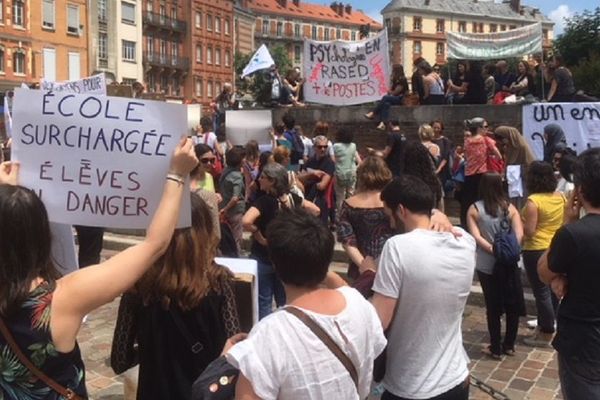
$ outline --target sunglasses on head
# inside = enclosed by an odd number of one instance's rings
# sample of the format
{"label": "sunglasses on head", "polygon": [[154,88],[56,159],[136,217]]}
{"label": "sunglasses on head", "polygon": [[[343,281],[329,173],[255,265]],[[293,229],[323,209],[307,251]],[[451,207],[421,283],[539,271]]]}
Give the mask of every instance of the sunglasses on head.
{"label": "sunglasses on head", "polygon": [[216,160],[216,158],[201,158],[200,161],[203,164],[213,163],[214,164]]}

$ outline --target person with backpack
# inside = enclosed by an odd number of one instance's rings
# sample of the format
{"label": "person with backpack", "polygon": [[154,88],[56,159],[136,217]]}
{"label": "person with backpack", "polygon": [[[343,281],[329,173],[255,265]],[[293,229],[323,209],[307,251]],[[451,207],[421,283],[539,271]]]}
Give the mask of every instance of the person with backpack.
{"label": "person with backpack", "polygon": [[270,223],[282,209],[303,208],[315,215],[319,214],[319,208],[312,203],[291,192],[288,177],[288,171],[281,165],[277,163],[269,163],[264,166],[260,175],[260,187],[266,194],[257,198],[242,218],[242,222],[244,229],[252,234],[250,257],[256,260],[258,265],[259,315],[260,320],[272,312],[273,297],[278,307],[285,304],[285,295],[282,283],[275,274],[267,248],[266,231]]}
{"label": "person with backpack", "polygon": [[282,121],[285,126],[285,130],[283,134],[284,138],[291,143],[291,156],[289,168],[291,171],[298,172],[300,167],[300,161],[303,160],[305,150],[303,141],[301,137],[298,132],[294,129],[295,125],[295,120],[293,116],[289,114],[287,114],[282,117]]}
{"label": "person with backpack", "polygon": [[[514,234],[516,243],[520,244],[523,237],[523,225],[518,210],[509,202],[503,187],[502,175],[495,173],[487,173],[482,176],[479,187],[480,199],[470,206],[467,213],[467,222],[469,231],[477,243],[476,256],[476,270],[484,295],[490,344],[484,351],[489,357],[501,361],[503,354],[511,356],[515,354],[515,343],[517,336],[519,321],[519,317],[525,313],[525,306],[518,265],[520,246],[516,249],[516,260],[507,263],[502,257],[498,257],[498,249],[495,249],[497,235],[505,232]],[[501,317],[506,313],[506,332],[502,342],[501,327]]]}
{"label": "person with backpack", "polygon": [[246,208],[245,198],[246,198],[244,179],[241,169],[242,163],[244,159],[244,149],[235,146],[226,153],[227,167],[223,172],[219,181],[219,192],[222,196],[222,200],[220,204],[220,217],[230,228],[236,243],[238,254],[241,252],[243,229],[241,220]]}

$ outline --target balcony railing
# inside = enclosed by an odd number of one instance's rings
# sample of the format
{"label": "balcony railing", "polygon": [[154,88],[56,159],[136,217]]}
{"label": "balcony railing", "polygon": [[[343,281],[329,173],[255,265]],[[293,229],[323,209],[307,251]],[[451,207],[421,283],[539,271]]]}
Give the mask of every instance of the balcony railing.
{"label": "balcony railing", "polygon": [[186,22],[181,20],[175,19],[156,13],[148,11],[144,11],[144,15],[143,18],[144,24],[156,26],[162,28],[179,32],[185,32],[187,27]]}
{"label": "balcony railing", "polygon": [[185,57],[176,56],[161,54],[154,52],[144,52],[144,62],[154,66],[158,66],[166,68],[170,68],[183,70],[187,70],[189,67],[189,58]]}

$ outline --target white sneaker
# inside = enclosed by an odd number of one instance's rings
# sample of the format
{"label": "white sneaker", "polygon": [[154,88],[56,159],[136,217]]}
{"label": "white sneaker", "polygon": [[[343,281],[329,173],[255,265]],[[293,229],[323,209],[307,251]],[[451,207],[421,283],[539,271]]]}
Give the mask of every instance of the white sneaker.
{"label": "white sneaker", "polygon": [[538,323],[537,319],[533,319],[528,321],[527,322],[527,326],[529,329],[533,329],[537,328],[538,324]]}

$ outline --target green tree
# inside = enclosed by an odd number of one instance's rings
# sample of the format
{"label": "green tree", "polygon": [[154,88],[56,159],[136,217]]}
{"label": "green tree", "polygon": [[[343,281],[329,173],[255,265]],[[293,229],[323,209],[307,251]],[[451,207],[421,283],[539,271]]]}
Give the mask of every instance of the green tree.
{"label": "green tree", "polygon": [[[239,78],[242,74],[243,70],[250,60],[253,54],[242,54],[236,53],[234,57],[234,63],[236,74],[239,79],[237,86],[241,91],[251,93],[257,103],[267,105],[271,103],[271,83],[268,74],[268,70],[264,70],[253,73],[251,77],[247,77],[244,79]],[[280,74],[283,78],[290,68],[292,68],[292,63],[289,57],[287,49],[283,45],[278,45],[269,48],[269,52],[278,68]]]}
{"label": "green tree", "polygon": [[588,58],[581,61],[578,65],[571,68],[576,88],[584,88],[585,92],[593,96],[600,97],[600,79],[597,78],[600,77],[600,52],[593,52]]}
{"label": "green tree", "polygon": [[574,66],[585,60],[590,59],[593,51],[600,49],[600,6],[593,11],[587,10],[580,14],[575,14],[573,17],[566,19],[566,26],[563,34],[558,37],[554,42],[555,51],[562,55],[567,66]]}

